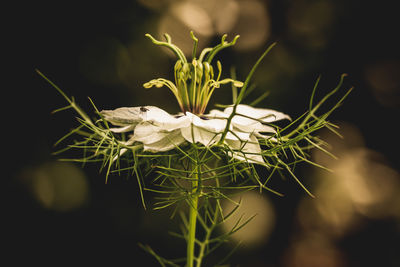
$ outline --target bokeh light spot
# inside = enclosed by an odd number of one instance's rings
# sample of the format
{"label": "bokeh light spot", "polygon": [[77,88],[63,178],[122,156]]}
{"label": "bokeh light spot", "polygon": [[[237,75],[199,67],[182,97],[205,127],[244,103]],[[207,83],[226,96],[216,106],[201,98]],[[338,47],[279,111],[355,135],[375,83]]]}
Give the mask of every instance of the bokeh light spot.
{"label": "bokeh light spot", "polygon": [[242,37],[240,39],[234,47],[234,49],[241,50],[252,50],[257,48],[264,44],[268,38],[270,34],[270,18],[268,13],[267,8],[263,2],[255,0],[249,0],[247,1],[239,1],[239,17],[232,31],[234,34],[238,34]]}
{"label": "bokeh light spot", "polygon": [[211,19],[213,27],[215,34],[221,35],[230,32],[236,23],[240,12],[240,8],[238,2],[235,0],[221,0],[217,1],[211,0],[191,0],[203,8],[207,13]]}
{"label": "bokeh light spot", "polygon": [[211,19],[207,12],[200,6],[190,2],[182,2],[173,6],[171,10],[172,14],[179,19],[188,27],[192,29],[197,33],[202,35],[209,36],[213,34]]}
{"label": "bokeh light spot", "polygon": [[29,185],[33,196],[44,208],[61,212],[71,211],[83,207],[88,203],[89,197],[89,187],[86,176],[80,168],[71,163],[53,162],[49,162],[34,168],[25,170],[22,176],[27,185]]}
{"label": "bokeh light spot", "polygon": [[330,151],[337,156],[337,160],[331,159],[321,151],[314,151],[313,156],[316,162],[330,168],[332,172],[319,170],[315,172],[318,177],[318,183],[315,188],[316,200],[302,199],[298,211],[298,219],[301,226],[305,229],[319,230],[332,237],[340,237],[355,229],[363,223],[363,216],[375,219],[396,218],[400,217],[400,211],[394,203],[398,203],[399,199],[400,174],[389,166],[383,155],[366,147],[360,131],[353,125],[346,123],[340,123],[340,132],[345,138],[340,138],[327,131],[322,131],[321,138],[331,144]]}
{"label": "bokeh light spot", "polygon": [[[260,193],[252,192],[247,192],[240,196],[242,197],[237,197],[231,200],[238,202],[240,202],[240,206],[232,216],[224,222],[223,227],[226,232],[231,230],[240,219],[242,223],[254,215],[256,215],[247,225],[232,235],[233,240],[242,242],[247,245],[253,245],[255,246],[266,242],[275,224],[275,213],[272,205],[268,199]],[[231,210],[235,208],[236,204],[231,201],[227,200],[223,203],[223,208],[226,213],[230,212]]]}
{"label": "bokeh light spot", "polygon": [[325,237],[319,234],[315,233],[311,234],[309,233],[302,236],[293,242],[287,252],[283,261],[284,262],[283,266],[288,267],[338,267],[346,266],[345,263],[344,257],[340,251]]}
{"label": "bokeh light spot", "polygon": [[[202,41],[198,43],[198,51],[206,47],[213,33],[213,29],[211,19],[207,12],[200,6],[194,3],[186,1],[182,1],[173,3],[159,21],[158,32],[160,37],[167,32],[172,38],[172,42],[180,48],[184,53],[187,56],[191,55],[193,47],[193,41],[190,37],[189,33],[192,29],[198,39]],[[168,49],[164,49],[169,55],[174,56]]]}
{"label": "bokeh light spot", "polygon": [[337,176],[342,175],[348,179],[343,179],[344,186],[357,211],[362,214],[369,217],[376,218],[385,217],[389,215],[394,215],[395,212],[393,203],[397,200],[397,196],[399,192],[399,185],[400,178],[399,174],[385,163],[382,155],[374,151],[365,149],[360,149],[343,157],[343,164],[337,168]]}

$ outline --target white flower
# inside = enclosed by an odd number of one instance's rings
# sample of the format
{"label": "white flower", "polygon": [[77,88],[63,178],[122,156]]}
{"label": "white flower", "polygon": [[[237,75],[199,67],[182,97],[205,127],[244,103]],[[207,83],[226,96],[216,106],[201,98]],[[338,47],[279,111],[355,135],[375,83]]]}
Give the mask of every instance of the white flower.
{"label": "white flower", "polygon": [[[189,112],[174,116],[155,106],[144,106],[142,107],[120,108],[113,110],[105,110],[101,112],[105,120],[118,127],[109,129],[115,133],[134,132],[127,143],[131,144],[135,142],[139,142],[143,144],[144,151],[155,152],[161,152],[168,151],[186,142],[193,143],[199,143],[208,147],[221,141],[221,138],[227,126],[228,118],[233,111],[233,107],[229,107],[222,111],[214,109],[208,114],[202,116],[198,116]],[[270,137],[276,133],[275,128],[263,123],[269,123],[284,119],[291,119],[288,115],[274,110],[250,107],[246,105],[241,104],[236,107],[236,113],[233,117],[227,133],[223,142],[229,149],[228,155],[238,160],[247,161],[251,163],[264,164],[264,160],[261,154],[262,151],[259,143],[258,138],[263,138]]]}

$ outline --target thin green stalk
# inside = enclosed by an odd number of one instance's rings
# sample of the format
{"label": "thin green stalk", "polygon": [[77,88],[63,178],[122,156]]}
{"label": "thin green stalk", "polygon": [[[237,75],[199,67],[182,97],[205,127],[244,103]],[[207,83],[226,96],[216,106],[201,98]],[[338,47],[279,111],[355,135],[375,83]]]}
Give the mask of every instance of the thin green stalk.
{"label": "thin green stalk", "polygon": [[195,179],[196,177],[197,179],[191,181],[191,192],[189,202],[189,222],[188,226],[187,247],[187,262],[186,267],[194,267],[195,255],[194,256],[195,251],[196,237],[196,227],[198,212],[198,207],[199,193],[201,185],[201,165],[198,151],[196,145],[193,145],[196,159],[192,161],[192,164],[196,164],[192,168]]}
{"label": "thin green stalk", "polygon": [[[216,199],[216,209],[213,215],[214,215],[212,219],[212,224],[211,228],[205,228],[206,230],[206,235],[203,242],[200,245],[199,255],[196,267],[201,267],[201,264],[203,259],[205,255],[205,250],[211,237],[212,232],[217,224],[218,216],[218,212],[217,210],[219,205],[219,201],[220,200]],[[216,186],[219,187],[219,181],[220,180],[216,179]]]}
{"label": "thin green stalk", "polygon": [[75,102],[73,98],[71,99],[55,84],[43,74],[38,70],[35,71],[43,78],[59,92],[67,101],[70,105],[86,122],[88,124],[91,126],[94,124],[92,122],[86,113],[82,111],[82,110]]}
{"label": "thin green stalk", "polygon": [[[196,233],[196,226],[197,218],[198,210],[197,212],[198,202],[198,192],[197,194],[198,186],[198,180],[193,180],[192,183],[192,191],[189,209],[190,207],[189,216],[188,234],[187,245],[187,267],[193,267],[194,265],[194,253],[195,249]],[[197,178],[199,175],[197,172],[196,174]]]}
{"label": "thin green stalk", "polygon": [[238,96],[237,97],[236,101],[234,104],[232,112],[228,118],[227,117],[227,122],[226,127],[223,133],[222,134],[220,141],[219,140],[218,145],[221,145],[225,139],[225,138],[227,134],[233,118],[236,114],[237,105],[241,102],[243,98],[250,81],[254,73],[258,66],[264,58],[276,44],[277,43],[274,43],[269,46],[257,61],[247,76],[245,81]]}

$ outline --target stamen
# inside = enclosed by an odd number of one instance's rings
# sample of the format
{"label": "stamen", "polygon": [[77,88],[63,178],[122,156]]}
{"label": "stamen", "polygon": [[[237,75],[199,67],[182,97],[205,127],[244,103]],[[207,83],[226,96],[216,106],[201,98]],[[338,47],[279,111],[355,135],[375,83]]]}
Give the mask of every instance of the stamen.
{"label": "stamen", "polygon": [[180,49],[175,45],[171,43],[171,36],[164,34],[166,41],[159,41],[148,34],[145,36],[149,37],[154,44],[168,47],[175,53],[178,58],[174,68],[174,75],[175,83],[165,79],[156,79],[144,84],[145,89],[153,86],[158,87],[167,86],[175,96],[178,102],[182,112],[189,111],[195,114],[200,115],[204,113],[211,96],[215,89],[220,87],[221,84],[232,83],[237,87],[241,87],[243,83],[230,78],[224,79],[220,81],[220,77],[222,73],[222,68],[221,63],[217,61],[218,76],[214,81],[214,72],[211,64],[212,60],[219,51],[235,44],[239,36],[235,36],[232,42],[226,42],[227,34],[223,35],[219,44],[212,48],[205,48],[200,54],[198,60],[196,57],[198,40],[192,31],[191,36],[194,41],[192,55],[193,58],[191,62],[187,60]]}

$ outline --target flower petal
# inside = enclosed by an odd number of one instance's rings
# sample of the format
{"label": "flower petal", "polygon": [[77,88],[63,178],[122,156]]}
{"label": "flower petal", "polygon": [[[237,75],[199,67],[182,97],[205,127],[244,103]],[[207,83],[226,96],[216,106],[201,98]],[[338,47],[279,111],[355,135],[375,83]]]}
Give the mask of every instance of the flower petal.
{"label": "flower petal", "polygon": [[181,128],[181,132],[183,137],[189,142],[194,143],[198,142],[206,146],[209,146],[216,142],[220,140],[221,135],[224,130],[226,126],[226,120],[216,119],[203,119],[189,112],[186,112],[186,117],[190,119],[191,123],[189,126]]}
{"label": "flower petal", "polygon": [[142,122],[136,126],[133,139],[136,141],[143,143],[144,147],[144,151],[161,152],[170,150],[183,143],[185,140],[181,135],[180,130],[166,131],[157,126],[156,126],[149,122]]}
{"label": "flower petal", "polygon": [[232,121],[233,127],[243,132],[253,133],[254,132],[263,132],[274,133],[276,132],[274,128],[270,126],[266,125],[264,125],[258,121],[257,120],[253,120],[249,118],[245,117],[238,115],[240,116],[233,116]]}
{"label": "flower petal", "polygon": [[129,125],[125,126],[117,128],[110,128],[110,132],[111,131],[115,133],[122,133],[126,132],[133,131],[135,127],[135,125]]}
{"label": "flower petal", "polygon": [[228,132],[225,138],[225,139],[235,141],[240,143],[237,144],[243,143],[249,141],[250,141],[250,133],[242,132],[233,130],[232,132],[232,130]]}
{"label": "flower petal", "polygon": [[[292,119],[287,115],[281,112],[270,109],[259,108],[255,108],[247,105],[242,104],[238,104],[236,109],[236,113],[241,114],[248,117],[257,119],[261,120],[266,123],[268,123],[284,119]],[[224,113],[229,114],[231,114],[233,110],[233,107],[227,107],[224,111]]]}
{"label": "flower petal", "polygon": [[[231,123],[233,127],[234,130],[237,130],[242,132],[253,133],[265,132],[266,133],[276,133],[276,131],[273,127],[266,125],[263,124],[258,121],[258,118],[253,119],[246,117],[238,115],[233,117]],[[229,112],[230,113],[226,113],[219,110],[214,109],[210,111],[210,113],[206,115],[206,117],[213,118],[228,118],[232,110],[228,110]]]}
{"label": "flower petal", "polygon": [[161,152],[168,151],[175,148],[175,147],[180,145],[185,142],[185,140],[182,136],[180,130],[176,130],[165,134],[165,136],[157,141],[152,143],[148,143],[144,144],[144,151],[155,152]]}
{"label": "flower petal", "polygon": [[153,106],[142,106],[140,107],[124,107],[118,108],[114,110],[104,110],[100,112],[104,117],[108,121],[115,125],[122,126],[131,125],[135,125],[140,122],[145,121],[149,121],[153,122],[157,124],[163,124],[168,125],[169,122],[175,118],[171,115],[165,111],[157,107]]}
{"label": "flower petal", "polygon": [[167,117],[163,118],[166,119],[163,121],[158,118],[158,119],[153,121],[154,125],[156,125],[161,129],[165,131],[170,131],[175,130],[181,128],[188,127],[190,124],[190,118],[189,118],[186,116],[179,117],[177,118],[173,116],[169,116],[167,119]]}
{"label": "flower petal", "polygon": [[123,107],[113,110],[104,110],[100,112],[104,117],[104,119],[108,121],[114,125],[120,126],[135,125],[143,120],[141,116],[141,110],[140,112],[141,107]]}
{"label": "flower petal", "polygon": [[[225,139],[225,143],[233,150],[228,153],[229,156],[241,161],[246,161],[250,163],[254,163],[258,164],[265,165],[264,159],[261,154],[261,149],[257,139],[254,135],[250,135],[247,140],[242,139],[239,135],[243,135],[236,132],[236,135],[232,134],[230,137]],[[237,138],[239,136],[240,140]]]}
{"label": "flower petal", "polygon": [[181,133],[184,139],[192,143],[200,143],[204,145],[205,146],[209,146],[219,141],[221,135],[218,133],[214,133],[206,130],[200,127],[194,126],[196,125],[192,125],[190,126],[185,128],[181,128]]}
{"label": "flower petal", "polygon": [[215,118],[213,119],[222,118],[228,118],[229,116],[229,114],[225,113],[222,111],[216,109],[212,109],[209,114],[205,115],[208,118]]}
{"label": "flower petal", "polygon": [[152,123],[163,128],[162,125],[167,125],[170,123],[175,121],[176,119],[175,117],[171,115],[167,112],[157,107],[153,106],[146,106],[142,108],[143,112],[142,114],[144,122],[145,121],[147,121]]}
{"label": "flower petal", "polygon": [[145,144],[149,143],[153,143],[158,141],[168,135],[168,132],[163,132],[165,133],[160,132],[160,128],[148,122],[142,122],[136,126],[134,133],[134,137],[133,137],[135,141],[141,142]]}

